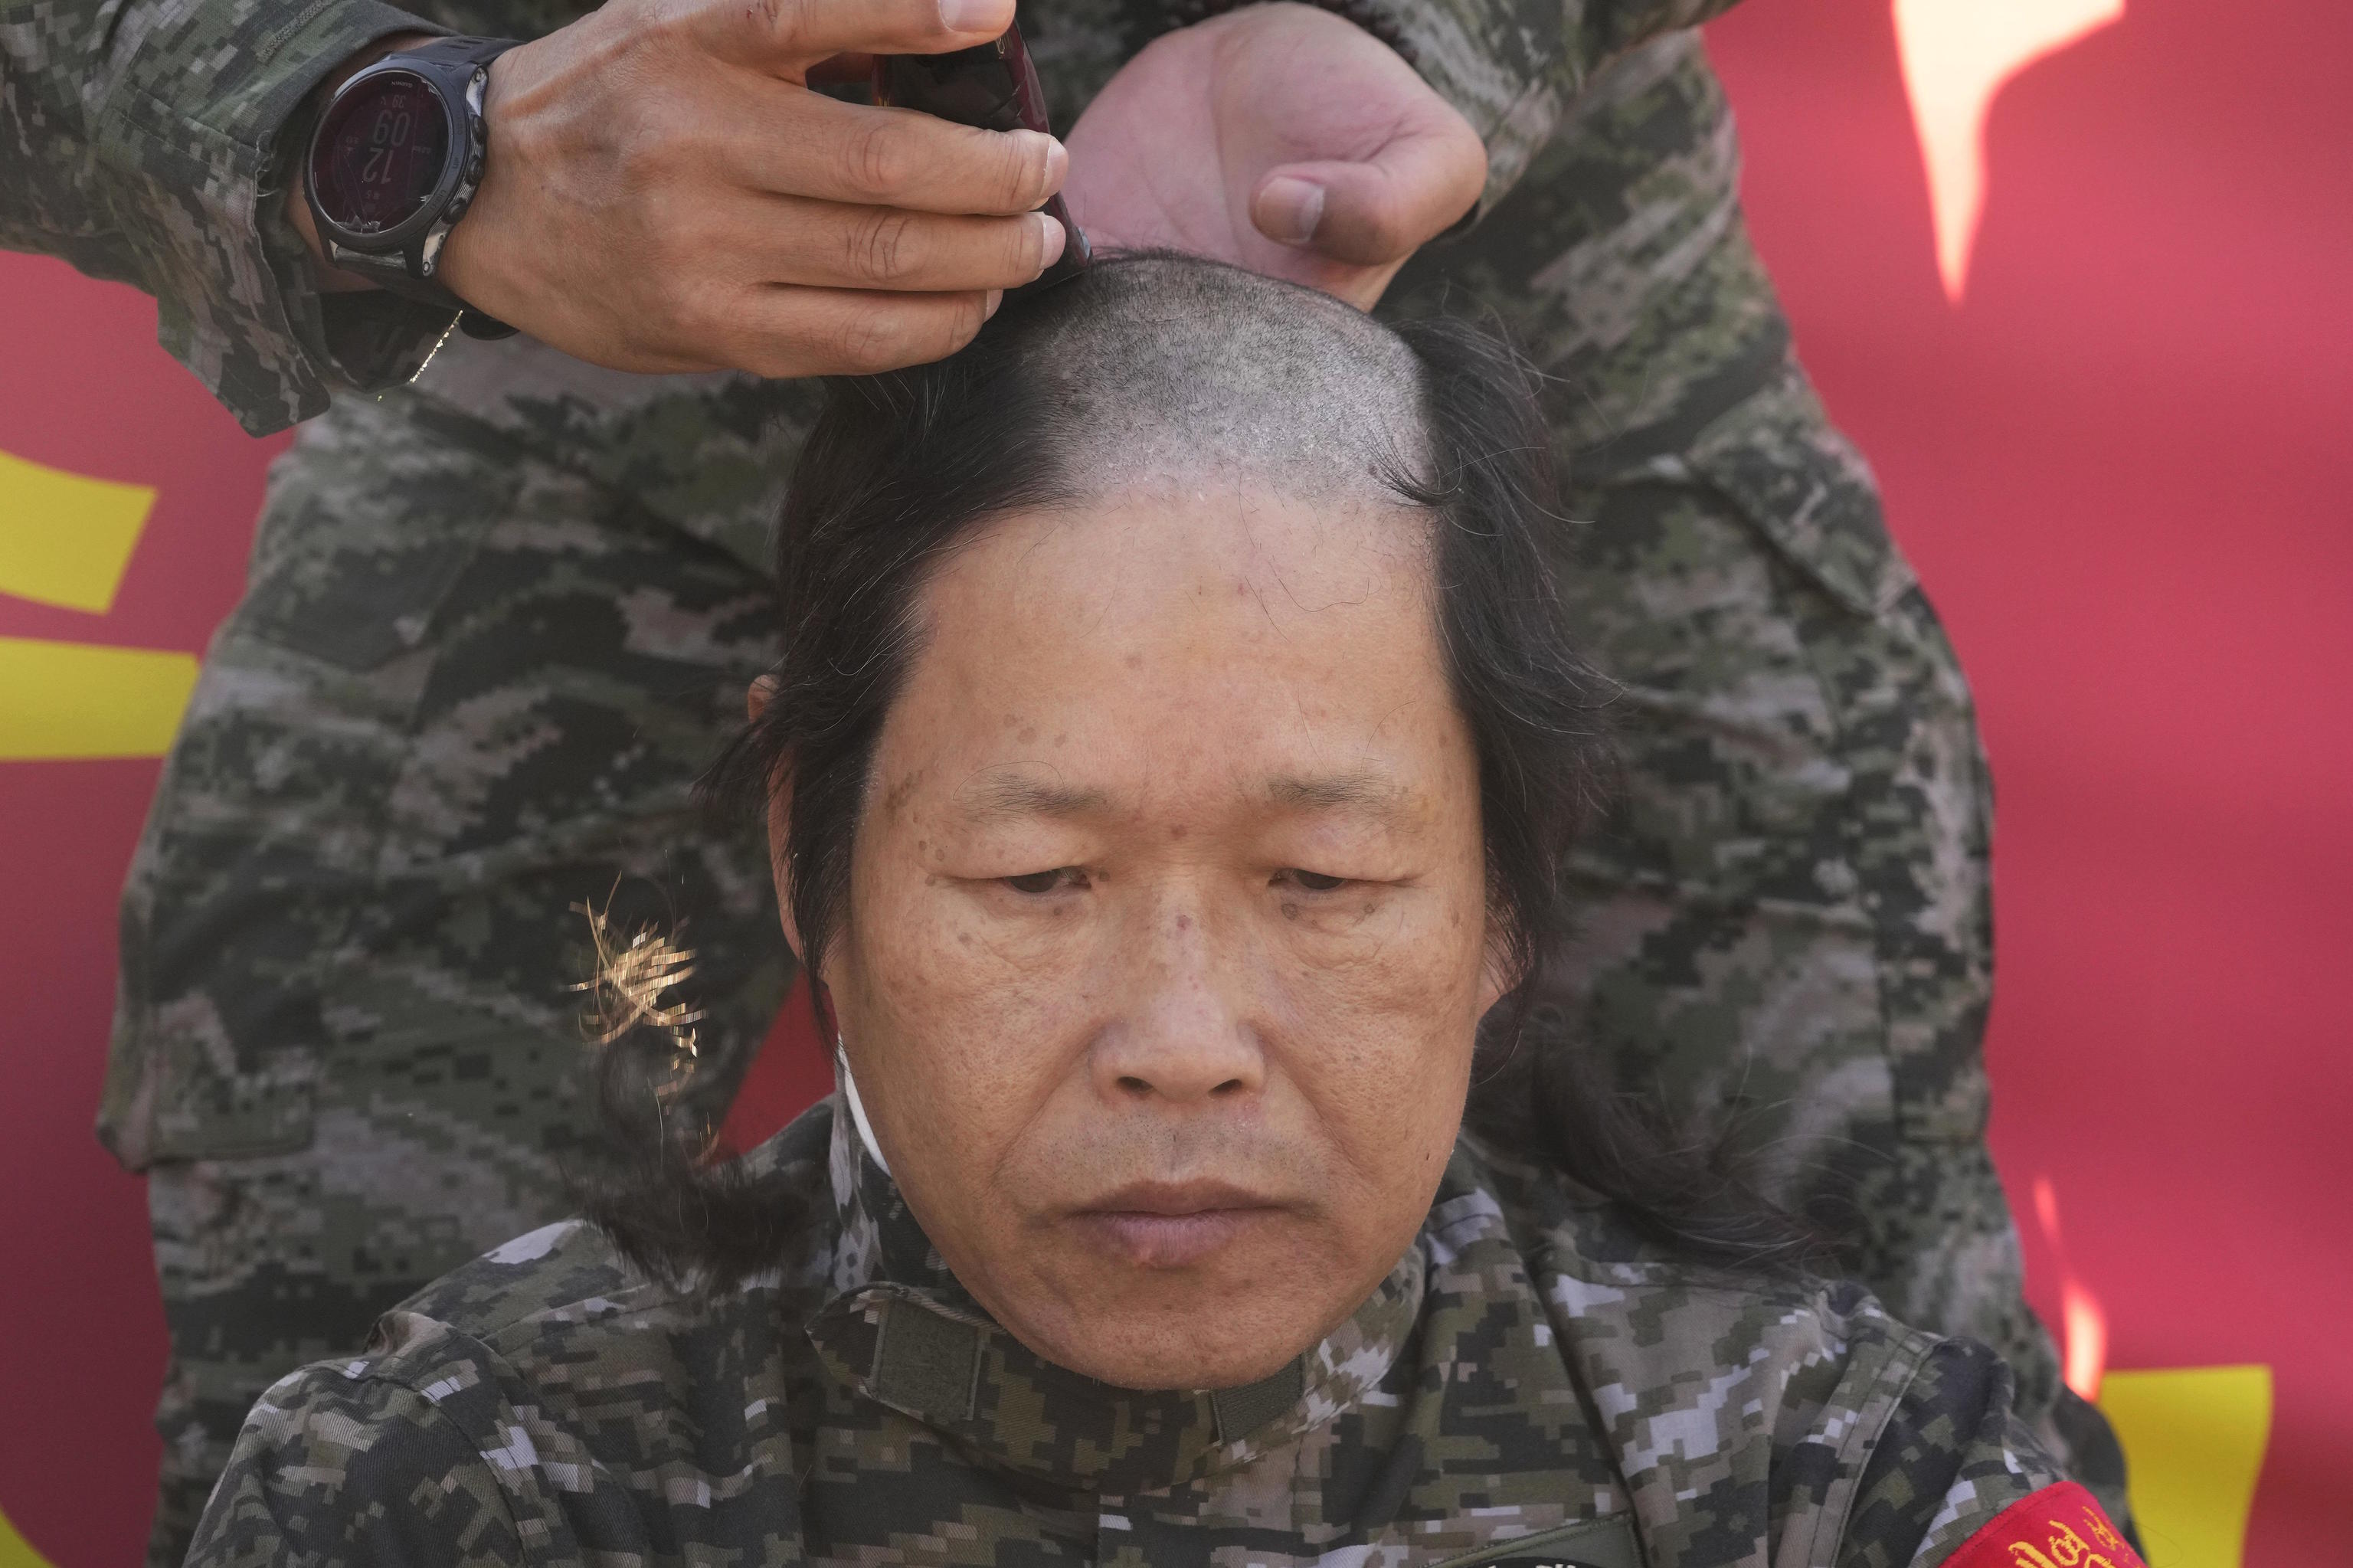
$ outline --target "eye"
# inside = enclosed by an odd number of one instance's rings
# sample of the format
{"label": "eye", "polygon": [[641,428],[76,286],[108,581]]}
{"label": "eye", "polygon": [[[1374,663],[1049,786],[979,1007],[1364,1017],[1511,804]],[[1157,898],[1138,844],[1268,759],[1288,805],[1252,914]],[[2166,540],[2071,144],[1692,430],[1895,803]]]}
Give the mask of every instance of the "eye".
{"label": "eye", "polygon": [[1005,885],[1018,893],[1029,895],[1041,895],[1056,892],[1066,886],[1084,886],[1084,878],[1079,868],[1065,866],[1044,871],[1003,878]]}
{"label": "eye", "polygon": [[1287,883],[1304,891],[1314,893],[1324,893],[1336,890],[1346,884],[1347,878],[1312,872],[1297,868],[1291,868],[1278,874],[1275,879],[1278,883]]}

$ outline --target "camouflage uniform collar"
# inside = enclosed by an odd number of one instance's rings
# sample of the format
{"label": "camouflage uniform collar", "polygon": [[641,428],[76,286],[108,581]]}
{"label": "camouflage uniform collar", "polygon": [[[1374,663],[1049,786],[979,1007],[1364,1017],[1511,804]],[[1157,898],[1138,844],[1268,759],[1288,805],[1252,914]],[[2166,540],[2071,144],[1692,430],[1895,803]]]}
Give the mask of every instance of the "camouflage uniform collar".
{"label": "camouflage uniform collar", "polygon": [[948,1436],[976,1457],[1069,1487],[1121,1498],[1153,1492],[1241,1467],[1338,1417],[1379,1384],[1410,1339],[1421,1313],[1427,1258],[1419,1240],[1351,1319],[1288,1366],[1257,1384],[1219,1391],[1147,1393],[1117,1388],[1044,1361],[996,1324],[952,1277],[890,1179],[864,1151],[844,1107],[834,1107],[828,1171],[840,1225],[834,1260],[834,1296],[808,1324],[808,1337],[828,1371],[848,1387]]}
{"label": "camouflage uniform collar", "polygon": [[881,1280],[919,1287],[954,1298],[978,1314],[906,1204],[893,1179],[867,1150],[839,1090],[828,1102],[832,1114],[828,1147],[828,1177],[839,1224],[831,1284],[834,1294],[847,1294]]}

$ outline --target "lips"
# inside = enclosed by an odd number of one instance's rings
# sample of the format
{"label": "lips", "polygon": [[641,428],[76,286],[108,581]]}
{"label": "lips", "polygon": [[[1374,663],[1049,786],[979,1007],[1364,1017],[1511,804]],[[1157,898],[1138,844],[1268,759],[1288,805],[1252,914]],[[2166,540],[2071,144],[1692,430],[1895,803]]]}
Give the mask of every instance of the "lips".
{"label": "lips", "polygon": [[1129,1266],[1146,1269],[1176,1269],[1200,1265],[1281,1215],[1282,1204],[1263,1194],[1218,1180],[1134,1183],[1104,1195],[1071,1216],[1071,1222],[1091,1244]]}

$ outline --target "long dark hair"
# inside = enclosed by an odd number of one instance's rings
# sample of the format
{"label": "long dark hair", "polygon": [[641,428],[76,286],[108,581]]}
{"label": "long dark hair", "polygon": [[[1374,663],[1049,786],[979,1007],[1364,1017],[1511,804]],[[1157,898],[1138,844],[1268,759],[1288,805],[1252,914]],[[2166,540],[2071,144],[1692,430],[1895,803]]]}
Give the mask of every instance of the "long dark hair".
{"label": "long dark hair", "polygon": [[[1514,984],[1482,1027],[1481,1075],[1467,1123],[1504,1152],[1556,1169],[1694,1259],[1757,1267],[1798,1257],[1805,1234],[1755,1195],[1708,1139],[1662,1128],[1643,1104],[1611,1091],[1563,1030],[1531,1018],[1534,980],[1571,929],[1564,870],[1569,850],[1602,810],[1616,778],[1606,718],[1612,689],[1578,652],[1555,577],[1556,473],[1531,367],[1487,331],[1444,317],[1379,329],[1350,312],[1350,332],[1390,331],[1409,354],[1419,385],[1422,460],[1382,462],[1374,482],[1431,517],[1437,610],[1452,689],[1475,741],[1490,900]],[[1240,311],[1345,312],[1334,302],[1201,261],[1152,255],[1110,260],[1033,300],[1010,302],[967,349],[936,365],[836,384],[789,485],[775,553],[781,643],[767,703],[704,780],[715,810],[760,821],[788,786],[786,888],[806,964],[814,971],[846,913],[855,834],[867,800],[873,751],[920,635],[913,610],[922,587],[942,556],[990,518],[1083,499],[1089,482],[1071,435],[1089,399],[1039,344],[1173,284]],[[705,1153],[704,1129],[649,1115],[643,1077],[622,1066],[607,1075],[606,1102],[623,1167],[587,1193],[591,1211],[635,1261],[657,1276],[717,1284],[770,1266],[795,1214]]]}

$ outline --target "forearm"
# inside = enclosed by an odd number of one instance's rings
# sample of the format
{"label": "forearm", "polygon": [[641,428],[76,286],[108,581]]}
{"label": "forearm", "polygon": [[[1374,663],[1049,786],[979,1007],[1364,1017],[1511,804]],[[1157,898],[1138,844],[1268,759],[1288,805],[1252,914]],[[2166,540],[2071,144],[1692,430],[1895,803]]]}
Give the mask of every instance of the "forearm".
{"label": "forearm", "polygon": [[379,0],[332,0],[316,9],[291,0],[204,0],[191,7],[136,0],[119,9],[97,0],[0,0],[0,245],[58,255],[90,274],[130,282],[158,299],[160,339],[255,433],[280,428],[323,408],[331,386],[352,379],[330,351],[316,278],[284,205],[291,177],[290,132],[310,91],[364,50],[391,36],[433,29]]}

